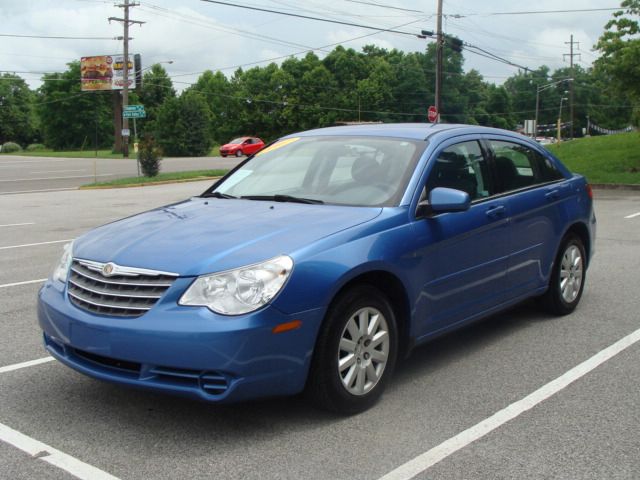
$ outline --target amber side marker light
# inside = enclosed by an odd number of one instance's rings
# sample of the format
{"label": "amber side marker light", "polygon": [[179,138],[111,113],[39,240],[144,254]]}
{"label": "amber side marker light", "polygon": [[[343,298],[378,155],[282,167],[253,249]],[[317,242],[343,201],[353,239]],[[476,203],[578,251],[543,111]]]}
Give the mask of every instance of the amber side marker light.
{"label": "amber side marker light", "polygon": [[276,325],[272,330],[272,334],[277,334],[282,333],[300,328],[302,324],[302,320],[295,320],[293,321],[284,323]]}

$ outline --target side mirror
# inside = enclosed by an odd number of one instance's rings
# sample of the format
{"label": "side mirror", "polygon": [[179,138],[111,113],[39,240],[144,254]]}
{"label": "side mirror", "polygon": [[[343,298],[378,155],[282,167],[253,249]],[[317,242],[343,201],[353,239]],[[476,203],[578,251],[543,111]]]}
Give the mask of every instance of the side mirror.
{"label": "side mirror", "polygon": [[429,216],[433,214],[451,212],[461,212],[469,209],[471,201],[469,194],[460,190],[442,187],[436,187],[429,194],[429,201],[423,200],[418,203],[416,214],[417,218]]}
{"label": "side mirror", "polygon": [[429,203],[432,211],[436,213],[453,212],[459,212],[469,210],[471,201],[469,194],[460,190],[442,187],[437,187],[432,190],[429,195]]}

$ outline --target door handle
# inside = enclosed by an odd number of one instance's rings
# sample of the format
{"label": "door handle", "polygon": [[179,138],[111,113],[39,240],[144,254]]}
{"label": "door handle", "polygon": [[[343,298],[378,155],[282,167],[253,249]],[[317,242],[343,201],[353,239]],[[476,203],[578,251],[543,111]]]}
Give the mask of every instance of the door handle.
{"label": "door handle", "polygon": [[497,218],[505,214],[506,210],[505,206],[503,205],[499,205],[491,207],[486,211],[486,215],[491,218]]}
{"label": "door handle", "polygon": [[546,192],[545,194],[545,198],[549,200],[555,200],[559,198],[559,190],[555,189]]}

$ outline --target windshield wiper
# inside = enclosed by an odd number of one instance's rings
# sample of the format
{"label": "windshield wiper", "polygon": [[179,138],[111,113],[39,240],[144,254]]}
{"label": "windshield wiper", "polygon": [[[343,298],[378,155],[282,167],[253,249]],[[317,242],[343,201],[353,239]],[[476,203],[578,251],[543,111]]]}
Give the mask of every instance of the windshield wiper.
{"label": "windshield wiper", "polygon": [[228,199],[233,199],[238,198],[234,196],[216,191],[215,191],[213,192],[206,193],[201,196],[203,198],[208,198],[210,197]]}
{"label": "windshield wiper", "polygon": [[300,203],[307,204],[324,204],[324,202],[320,200],[307,198],[298,197],[287,195],[278,194],[274,195],[251,195],[241,196],[242,199],[271,201],[282,202]]}

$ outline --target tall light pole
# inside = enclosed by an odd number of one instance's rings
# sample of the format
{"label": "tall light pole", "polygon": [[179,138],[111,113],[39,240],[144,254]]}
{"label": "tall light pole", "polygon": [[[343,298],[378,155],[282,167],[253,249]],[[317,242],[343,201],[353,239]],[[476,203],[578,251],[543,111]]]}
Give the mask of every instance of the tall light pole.
{"label": "tall light pole", "polygon": [[435,95],[435,105],[437,113],[436,123],[439,123],[441,112],[442,81],[443,61],[443,49],[444,39],[442,31],[442,10],[443,0],[438,0],[437,9],[437,39],[436,62],[436,72]]}
{"label": "tall light pole", "polygon": [[[563,102],[569,99],[563,96],[561,99],[559,108],[559,112],[557,122],[557,140],[559,144],[561,141],[561,126],[562,108]],[[566,91],[565,94],[567,93]]]}
{"label": "tall light pole", "polygon": [[537,136],[538,130],[539,101],[540,92],[544,91],[554,86],[563,82],[573,82],[574,78],[567,78],[550,83],[537,86],[536,93],[536,104],[535,113],[534,136],[534,140]]}

